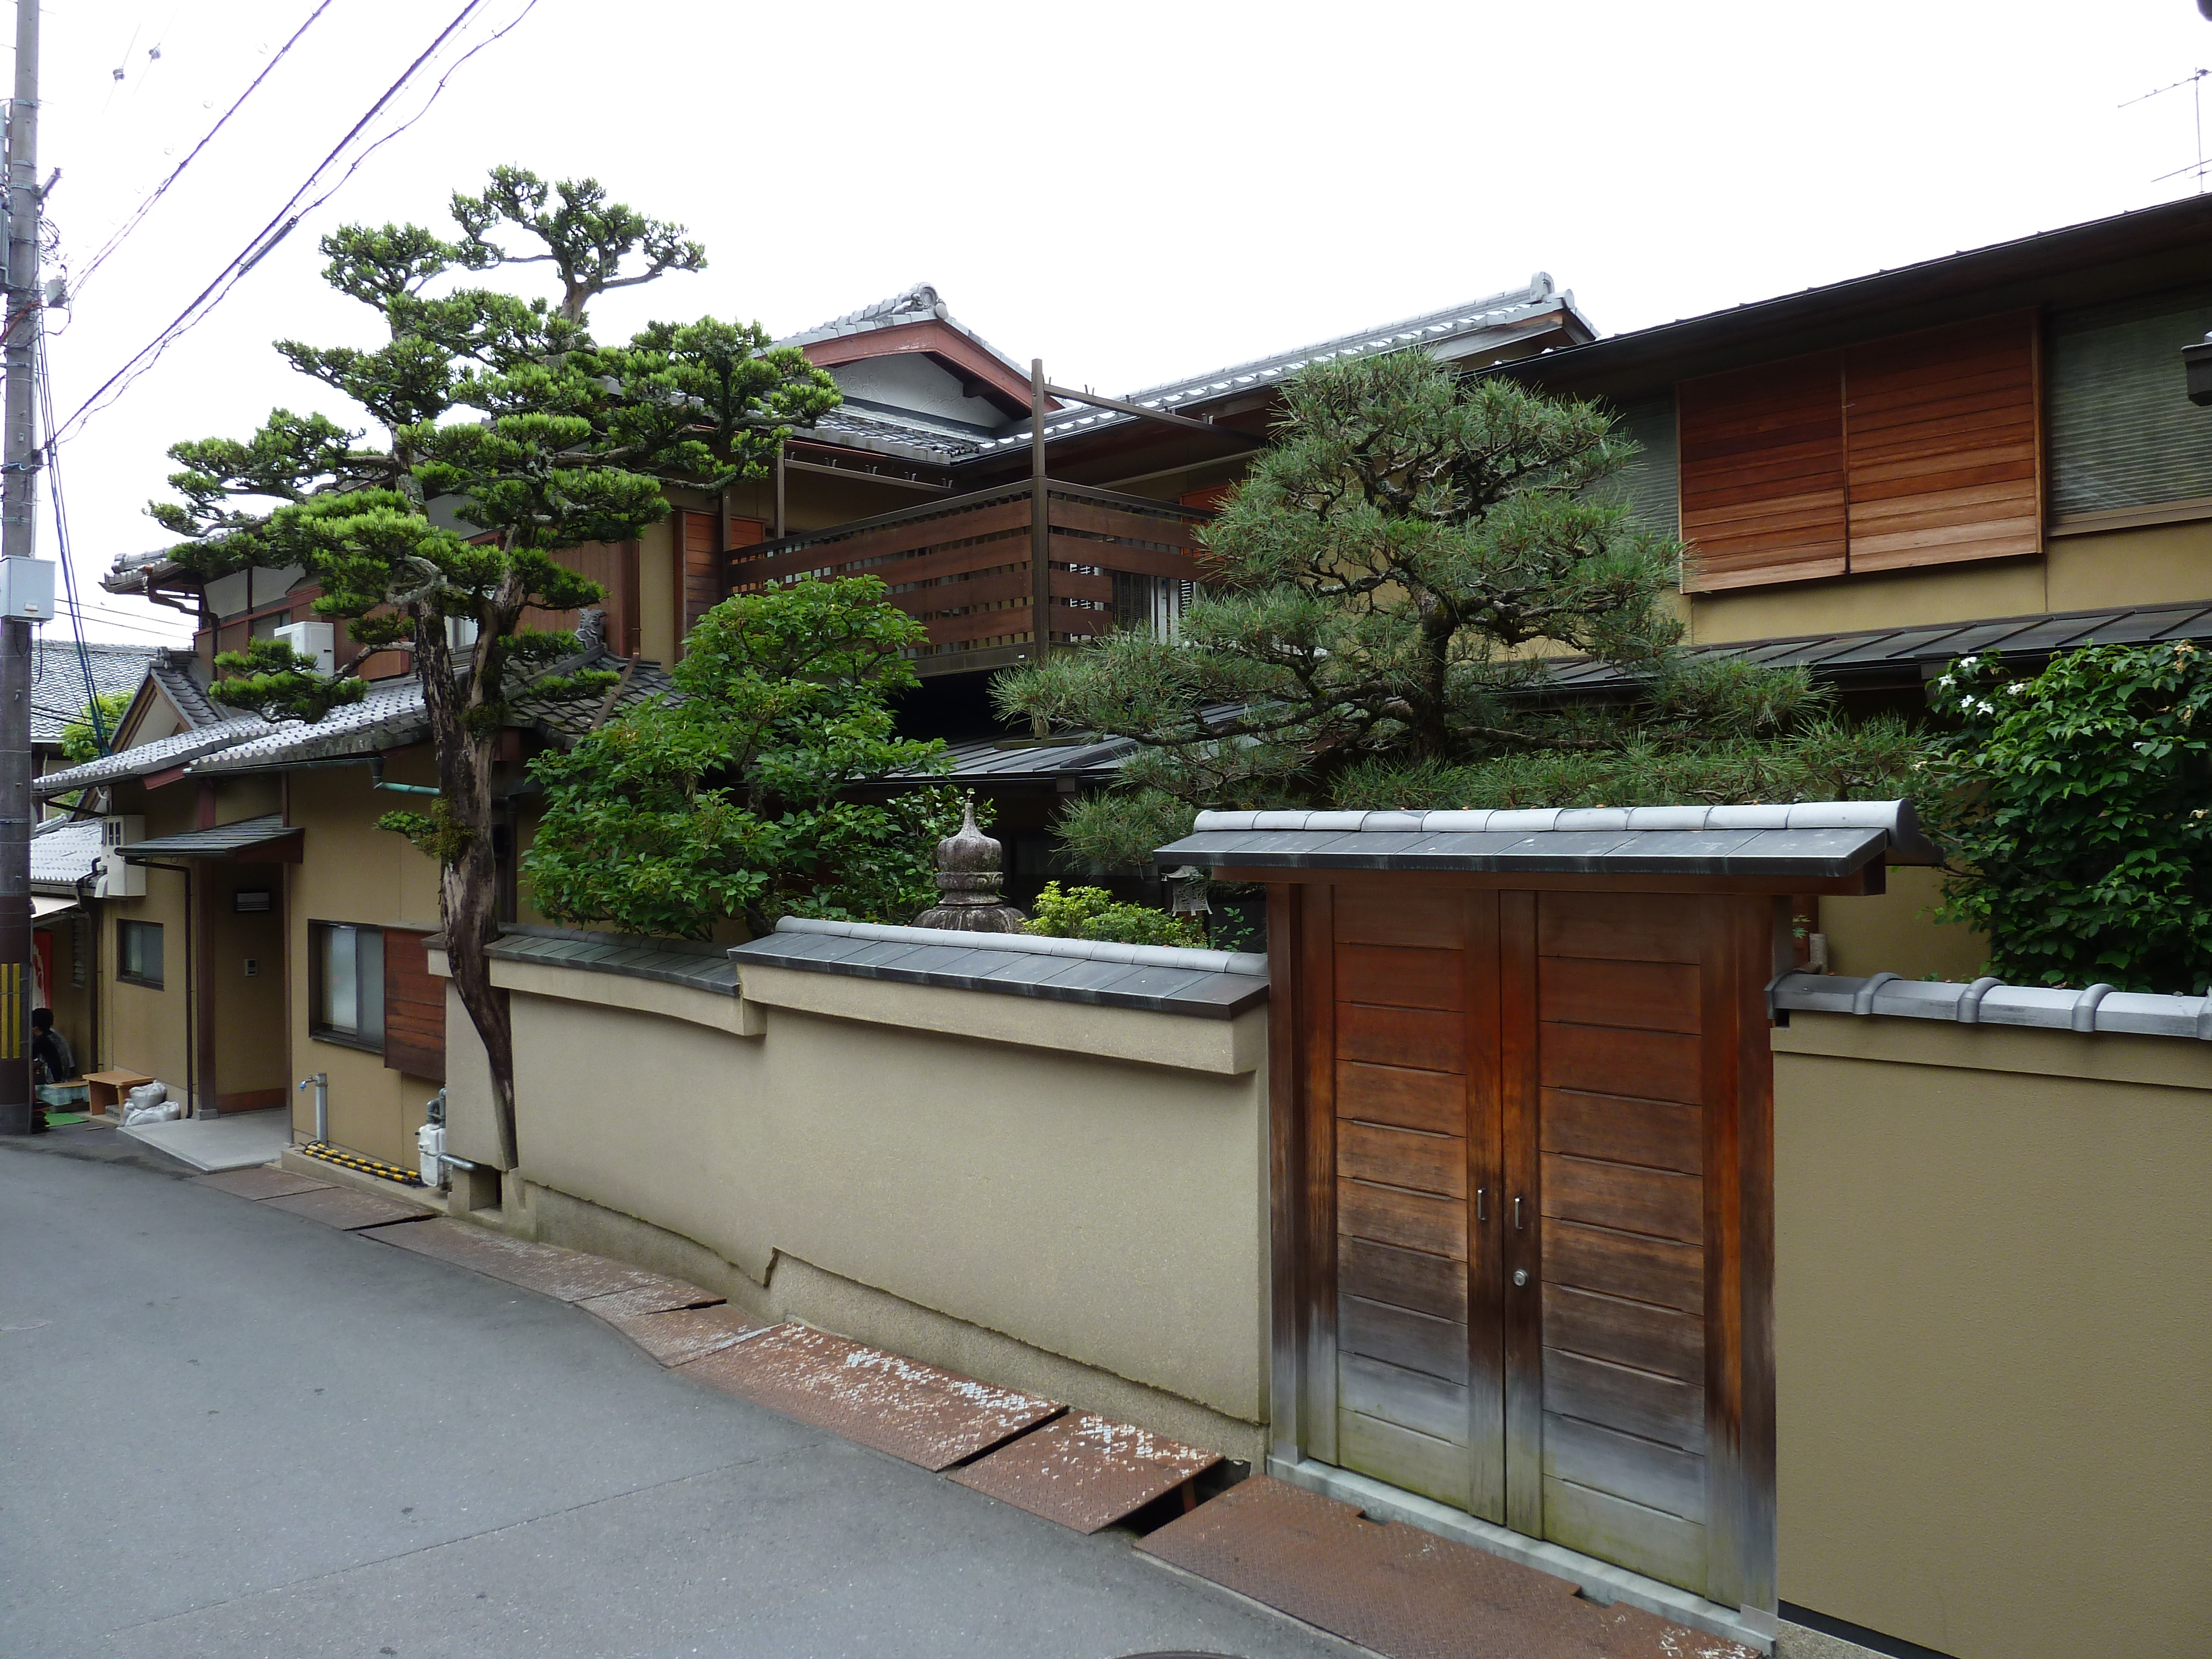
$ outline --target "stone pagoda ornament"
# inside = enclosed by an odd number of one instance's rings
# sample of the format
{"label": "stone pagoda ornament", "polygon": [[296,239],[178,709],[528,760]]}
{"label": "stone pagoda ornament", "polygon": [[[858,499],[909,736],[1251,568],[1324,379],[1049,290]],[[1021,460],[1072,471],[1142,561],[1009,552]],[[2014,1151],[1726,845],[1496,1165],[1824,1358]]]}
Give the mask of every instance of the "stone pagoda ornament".
{"label": "stone pagoda ornament", "polygon": [[936,850],[938,903],[915,917],[911,926],[959,931],[1009,933],[1019,933],[1026,918],[1022,909],[1002,902],[1001,843],[983,833],[975,823],[972,796],[966,804],[963,825],[955,835],[939,842]]}

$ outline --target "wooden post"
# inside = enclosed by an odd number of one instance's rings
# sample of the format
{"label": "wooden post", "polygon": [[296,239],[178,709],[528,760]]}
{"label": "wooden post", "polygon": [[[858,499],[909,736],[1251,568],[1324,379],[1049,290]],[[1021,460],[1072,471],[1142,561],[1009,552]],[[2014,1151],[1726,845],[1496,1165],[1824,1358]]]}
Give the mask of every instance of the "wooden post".
{"label": "wooden post", "polygon": [[786,535],[786,444],[780,441],[775,454],[774,467],[774,538],[780,540]]}
{"label": "wooden post", "polygon": [[1049,525],[1044,429],[1046,395],[1043,366],[1041,359],[1032,361],[1031,391],[1031,554],[1032,662],[1042,664],[1048,656],[1050,611],[1049,552]]}

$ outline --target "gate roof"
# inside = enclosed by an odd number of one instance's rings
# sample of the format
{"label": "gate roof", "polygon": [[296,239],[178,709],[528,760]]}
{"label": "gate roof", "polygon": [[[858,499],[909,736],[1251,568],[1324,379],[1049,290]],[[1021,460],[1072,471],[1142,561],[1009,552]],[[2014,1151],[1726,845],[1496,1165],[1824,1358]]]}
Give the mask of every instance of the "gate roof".
{"label": "gate roof", "polygon": [[1549,874],[1844,878],[1879,860],[1887,864],[1934,864],[1940,855],[1921,834],[1910,800],[1757,805],[1422,811],[1202,811],[1191,836],[1157,850],[1162,865],[1228,866],[1257,870],[1303,868]]}

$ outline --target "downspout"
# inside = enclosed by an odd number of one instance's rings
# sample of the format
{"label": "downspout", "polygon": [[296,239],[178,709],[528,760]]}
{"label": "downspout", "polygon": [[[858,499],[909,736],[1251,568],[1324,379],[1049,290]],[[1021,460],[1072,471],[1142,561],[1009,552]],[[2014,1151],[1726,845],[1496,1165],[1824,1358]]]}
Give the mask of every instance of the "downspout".
{"label": "downspout", "polygon": [[443,794],[442,789],[434,786],[419,786],[385,781],[385,759],[380,756],[369,759],[372,789],[406,794],[437,796]]}
{"label": "downspout", "polygon": [[[100,915],[85,890],[95,878],[88,875],[79,878],[72,884],[79,906],[89,925],[84,929],[88,960],[82,963],[89,993],[87,1052],[94,1070],[106,1069],[100,1057],[102,983],[100,969]],[[80,1074],[85,1069],[80,1061]]]}
{"label": "downspout", "polygon": [[197,1028],[195,1018],[193,902],[193,874],[191,866],[139,860],[143,867],[165,870],[185,875],[185,960],[186,1079],[187,1094],[186,1115],[197,1113]]}

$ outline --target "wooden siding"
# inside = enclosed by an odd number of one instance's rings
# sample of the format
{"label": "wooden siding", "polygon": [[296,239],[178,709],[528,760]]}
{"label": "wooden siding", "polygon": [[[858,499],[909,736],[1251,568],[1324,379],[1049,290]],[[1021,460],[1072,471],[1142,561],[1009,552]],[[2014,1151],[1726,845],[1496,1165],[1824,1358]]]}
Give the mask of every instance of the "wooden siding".
{"label": "wooden siding", "polygon": [[1677,387],[1686,587],[1706,591],[2038,553],[2042,521],[2038,317],[2021,311],[1683,382]]}
{"label": "wooden siding", "polygon": [[1682,535],[1692,547],[1687,586],[1712,589],[1842,574],[1846,568],[1848,525],[1841,356],[1826,353],[1681,383],[1678,390]]}
{"label": "wooden siding", "polygon": [[445,981],[429,971],[425,941],[429,935],[422,931],[387,927],[383,932],[385,1033],[383,1052],[386,1068],[441,1083],[445,1082]]}
{"label": "wooden siding", "polygon": [[[886,582],[892,602],[925,623],[930,637],[916,665],[922,673],[957,672],[981,651],[1027,647],[1033,639],[1034,593],[1030,574],[1031,488],[1026,483],[749,548],[726,556],[731,592],[747,592],[810,576],[874,574]],[[1050,636],[1055,643],[1076,643],[1113,630],[1114,573],[1201,580],[1204,570],[1194,530],[1212,515],[1203,509],[1055,483],[1048,485],[1050,561]]]}
{"label": "wooden siding", "polygon": [[[599,584],[605,591],[599,604],[606,615],[609,648],[626,656],[638,654],[641,631],[639,550],[635,541],[616,544],[592,543],[551,555],[555,562]],[[579,625],[580,611],[550,611],[532,607],[523,612],[523,627],[551,631],[573,630]]]}
{"label": "wooden siding", "polygon": [[2036,319],[2030,312],[1892,338],[1850,350],[1844,367],[1850,570],[1881,570],[2036,553],[2040,548]]}

